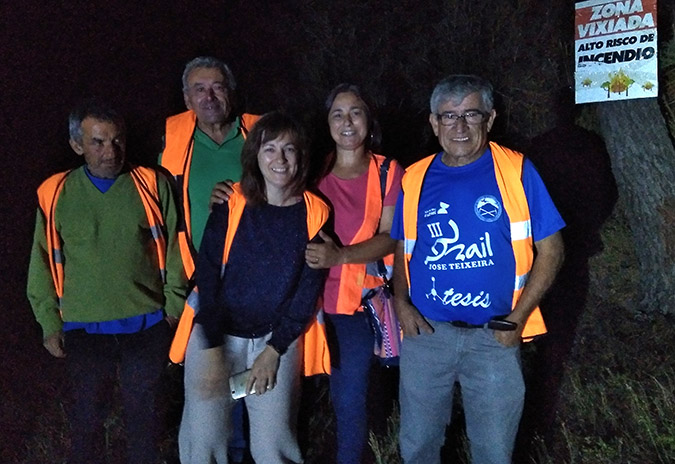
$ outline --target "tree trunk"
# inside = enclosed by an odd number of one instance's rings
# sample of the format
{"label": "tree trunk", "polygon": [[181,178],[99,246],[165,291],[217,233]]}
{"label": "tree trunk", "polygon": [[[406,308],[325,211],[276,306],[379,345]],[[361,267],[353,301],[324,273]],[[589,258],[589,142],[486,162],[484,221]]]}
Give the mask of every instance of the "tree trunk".
{"label": "tree trunk", "polygon": [[639,290],[641,301],[639,311],[658,311],[675,315],[675,151],[667,127],[656,98],[598,103],[596,109],[602,134],[612,161],[612,167],[619,191],[620,204],[624,206],[631,230],[638,258],[640,275]]}

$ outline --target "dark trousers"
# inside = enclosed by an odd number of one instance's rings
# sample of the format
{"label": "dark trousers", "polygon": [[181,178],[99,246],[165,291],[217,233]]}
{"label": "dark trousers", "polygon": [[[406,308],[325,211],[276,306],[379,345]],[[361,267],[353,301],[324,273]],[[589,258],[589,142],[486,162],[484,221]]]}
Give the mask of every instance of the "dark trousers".
{"label": "dark trousers", "polygon": [[368,421],[366,403],[368,391],[369,372],[374,360],[374,337],[363,312],[358,312],[353,315],[336,315],[326,314],[326,327],[331,359],[330,394],[336,416],[337,430],[337,464],[361,464],[368,436],[367,425]]}
{"label": "dark trousers", "polygon": [[69,331],[65,333],[66,363],[73,399],[68,411],[72,434],[71,449],[71,464],[105,462],[105,448],[104,423],[108,415],[114,393],[114,382],[119,382],[127,440],[127,462],[131,464],[153,464],[159,461],[158,442],[162,427],[162,413],[164,408],[157,404],[161,375],[167,363],[167,356],[170,339],[170,329],[165,320],[140,333],[115,335],[89,334],[81,330]]}

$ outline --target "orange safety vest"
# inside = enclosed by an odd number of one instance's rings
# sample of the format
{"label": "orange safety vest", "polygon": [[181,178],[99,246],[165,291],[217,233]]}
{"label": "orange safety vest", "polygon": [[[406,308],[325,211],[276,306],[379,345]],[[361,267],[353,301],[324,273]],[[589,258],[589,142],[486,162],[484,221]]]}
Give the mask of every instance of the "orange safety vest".
{"label": "orange safety vest", "polygon": [[[329,358],[323,321],[314,318],[305,335],[305,352],[304,371],[305,375],[310,375],[329,372]],[[183,362],[193,324],[194,315],[198,309],[198,291],[196,287],[191,293],[188,298],[173,341],[170,350],[169,356],[172,362],[177,363]],[[246,204],[245,198],[238,183],[233,186],[234,191],[228,201],[228,227],[226,233],[222,261],[221,276],[224,271],[243,210]],[[310,239],[315,236],[328,219],[330,208],[318,196],[306,191],[303,195],[307,210],[307,228]]]}
{"label": "orange safety vest", "polygon": [[[39,204],[46,221],[46,237],[50,268],[56,293],[60,304],[64,289],[64,271],[61,241],[56,226],[55,214],[57,202],[66,180],[67,176],[71,171],[54,174],[41,184],[37,191]],[[129,171],[142,201],[157,249],[159,270],[163,282],[166,282],[166,238],[164,234],[164,220],[161,210],[161,205],[157,185],[156,171],[151,168],[136,166]]]}
{"label": "orange safety vest", "polygon": [[[170,117],[166,119],[165,147],[161,159],[161,165],[167,169],[176,179],[182,199],[182,214],[184,225],[179,232],[178,240],[185,272],[190,280],[193,276],[195,267],[194,262],[196,251],[192,245],[190,206],[188,191],[189,178],[193,149],[193,135],[197,125],[196,114],[191,110]],[[250,129],[261,116],[243,113],[240,117],[240,125],[239,129],[245,138]]]}
{"label": "orange safety vest", "polygon": [[[496,179],[505,209],[510,221],[511,241],[515,259],[515,279],[512,303],[513,311],[526,283],[534,261],[533,242],[529,208],[521,178],[524,156],[519,153],[490,141],[490,147],[494,164]],[[402,187],[404,194],[403,215],[405,270],[409,288],[410,286],[410,276],[409,265],[417,238],[417,210],[423,182],[426,173],[435,155],[431,155],[412,165],[407,169],[402,181]],[[538,306],[529,316],[522,334],[523,340],[528,341],[539,335],[546,333],[546,327]]]}
{"label": "orange safety vest", "polygon": [[[375,288],[383,284],[383,279],[376,273],[376,269],[371,266],[371,271],[366,264],[350,264],[341,265],[340,281],[336,305],[337,313],[351,315],[361,308],[361,300],[365,289]],[[380,176],[380,167],[386,158],[381,155],[373,154],[369,165],[366,194],[365,212],[363,222],[351,241],[349,245],[359,243],[369,239],[376,235],[380,222],[383,207]],[[389,193],[393,184],[396,161],[392,160],[387,174],[385,194]],[[383,258],[384,263],[390,270],[393,265],[393,253]]]}

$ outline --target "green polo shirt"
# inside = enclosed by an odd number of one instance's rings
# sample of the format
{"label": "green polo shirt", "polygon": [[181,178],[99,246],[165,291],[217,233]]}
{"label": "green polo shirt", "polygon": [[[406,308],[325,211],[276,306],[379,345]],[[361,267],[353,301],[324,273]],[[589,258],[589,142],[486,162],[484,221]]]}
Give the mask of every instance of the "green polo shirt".
{"label": "green polo shirt", "polygon": [[239,117],[234,122],[223,143],[219,145],[197,127],[194,134],[193,154],[190,168],[188,188],[191,210],[191,227],[194,249],[199,250],[204,230],[209,214],[208,204],[214,184],[228,179],[236,182],[240,180],[242,172],[241,163],[241,151],[245,140],[239,128],[240,124]]}

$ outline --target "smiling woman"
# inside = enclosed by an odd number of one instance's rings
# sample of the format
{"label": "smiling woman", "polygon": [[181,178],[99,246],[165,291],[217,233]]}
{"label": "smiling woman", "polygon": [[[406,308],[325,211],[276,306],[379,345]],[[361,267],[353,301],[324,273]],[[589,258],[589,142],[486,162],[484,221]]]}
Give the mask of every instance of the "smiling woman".
{"label": "smiling woman", "polygon": [[305,244],[316,236],[328,217],[328,206],[316,196],[305,190],[309,161],[308,145],[301,126],[288,116],[274,111],[263,116],[252,128],[242,150],[242,182],[233,186],[233,192],[228,201],[214,207],[206,226],[196,266],[199,306],[186,354],[185,371],[185,407],[181,427],[180,450],[182,463],[227,462],[227,438],[230,434],[228,417],[238,395],[229,396],[228,378],[246,371],[242,394],[250,394],[245,403],[249,417],[251,452],[255,462],[275,464],[303,462],[296,438],[297,411],[301,361],[301,350],[298,339],[314,314],[315,305],[323,280],[324,273],[307,265],[304,258]]}
{"label": "smiling woman", "polygon": [[298,199],[294,197],[286,198],[286,194],[287,186],[292,182],[296,175],[298,166],[298,153],[290,134],[282,134],[272,140],[269,140],[263,144],[258,153],[258,160],[259,168],[264,179],[267,201],[270,205],[283,206],[297,202]]}
{"label": "smiling woman", "polygon": [[242,173],[241,188],[249,204],[259,204],[263,202],[278,206],[286,206],[300,201],[306,185],[310,164],[307,138],[303,129],[295,120],[279,112],[265,114],[253,127],[242,150]]}
{"label": "smiling woman", "polygon": [[[396,163],[372,152],[379,145],[380,133],[373,107],[357,85],[345,83],[337,86],[329,94],[325,104],[329,129],[335,146],[319,188],[331,204],[334,214],[334,236],[322,234],[323,243],[309,243],[305,257],[309,266],[316,269],[328,269],[328,275],[323,294],[323,309],[325,313],[331,362],[330,392],[337,419],[337,464],[362,462],[368,436],[366,402],[370,369],[375,358],[373,352],[373,337],[361,305],[361,298],[369,290],[383,284],[383,279],[367,264],[380,260],[391,269],[395,241],[389,237],[395,203],[399,192],[403,169]],[[384,172],[385,186],[381,186],[381,177]]]}

